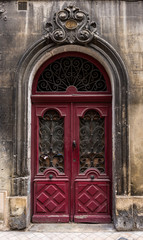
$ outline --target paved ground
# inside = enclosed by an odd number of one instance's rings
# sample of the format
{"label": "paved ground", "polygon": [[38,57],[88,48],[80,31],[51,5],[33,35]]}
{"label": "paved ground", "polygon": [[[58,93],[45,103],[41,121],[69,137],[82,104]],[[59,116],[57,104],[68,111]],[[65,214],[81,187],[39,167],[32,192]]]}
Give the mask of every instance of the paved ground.
{"label": "paved ground", "polygon": [[25,231],[0,231],[0,240],[9,240],[7,239],[14,240],[46,240],[137,240],[143,240],[143,231],[125,232],[117,232],[113,227],[111,224],[107,225],[106,224],[102,225],[90,224],[77,224],[71,223],[73,224],[35,224],[31,225],[29,229]]}

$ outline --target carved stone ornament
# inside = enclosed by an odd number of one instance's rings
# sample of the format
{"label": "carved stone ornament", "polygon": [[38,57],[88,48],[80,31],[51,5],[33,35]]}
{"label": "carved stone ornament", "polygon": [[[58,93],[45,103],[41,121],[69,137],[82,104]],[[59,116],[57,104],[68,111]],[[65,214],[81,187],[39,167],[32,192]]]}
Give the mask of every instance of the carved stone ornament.
{"label": "carved stone ornament", "polygon": [[45,28],[45,29],[47,33],[46,38],[51,39],[56,43],[72,43],[70,44],[76,43],[85,44],[91,42],[95,34],[97,34],[96,23],[94,22],[90,22],[88,14],[84,12],[73,6],[70,6],[54,14],[53,23],[54,24],[47,22]]}

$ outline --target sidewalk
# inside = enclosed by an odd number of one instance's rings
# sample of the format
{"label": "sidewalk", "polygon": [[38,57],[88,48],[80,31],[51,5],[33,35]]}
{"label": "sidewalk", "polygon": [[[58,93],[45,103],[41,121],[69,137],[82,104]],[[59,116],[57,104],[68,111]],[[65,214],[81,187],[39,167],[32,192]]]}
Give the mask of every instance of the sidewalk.
{"label": "sidewalk", "polygon": [[24,231],[0,231],[0,240],[9,240],[7,239],[14,240],[46,240],[106,240],[138,240],[143,240],[143,231],[123,232],[117,232],[113,227],[111,224],[95,225],[97,224],[79,224],[71,223],[69,224],[32,224],[28,230]]}

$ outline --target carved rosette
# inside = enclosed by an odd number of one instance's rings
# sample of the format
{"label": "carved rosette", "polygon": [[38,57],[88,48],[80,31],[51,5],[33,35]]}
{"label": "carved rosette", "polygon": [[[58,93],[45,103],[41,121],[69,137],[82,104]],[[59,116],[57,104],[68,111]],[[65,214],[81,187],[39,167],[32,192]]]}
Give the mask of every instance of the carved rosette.
{"label": "carved rosette", "polygon": [[70,6],[54,14],[53,23],[51,23],[47,22],[45,27],[46,33],[47,31],[46,38],[50,39],[56,43],[68,43],[72,44],[75,43],[86,44],[92,41],[93,38],[96,33],[97,35],[96,23],[94,22],[90,22],[88,14],[84,12],[73,6]]}

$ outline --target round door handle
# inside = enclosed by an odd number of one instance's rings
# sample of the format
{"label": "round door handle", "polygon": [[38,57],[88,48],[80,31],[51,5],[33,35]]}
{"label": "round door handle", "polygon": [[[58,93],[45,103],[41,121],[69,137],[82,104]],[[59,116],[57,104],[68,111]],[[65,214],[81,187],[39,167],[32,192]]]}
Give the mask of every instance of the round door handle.
{"label": "round door handle", "polygon": [[53,177],[53,175],[51,173],[49,176],[49,179],[52,179]]}
{"label": "round door handle", "polygon": [[94,175],[90,175],[91,180],[95,179],[94,178]]}

